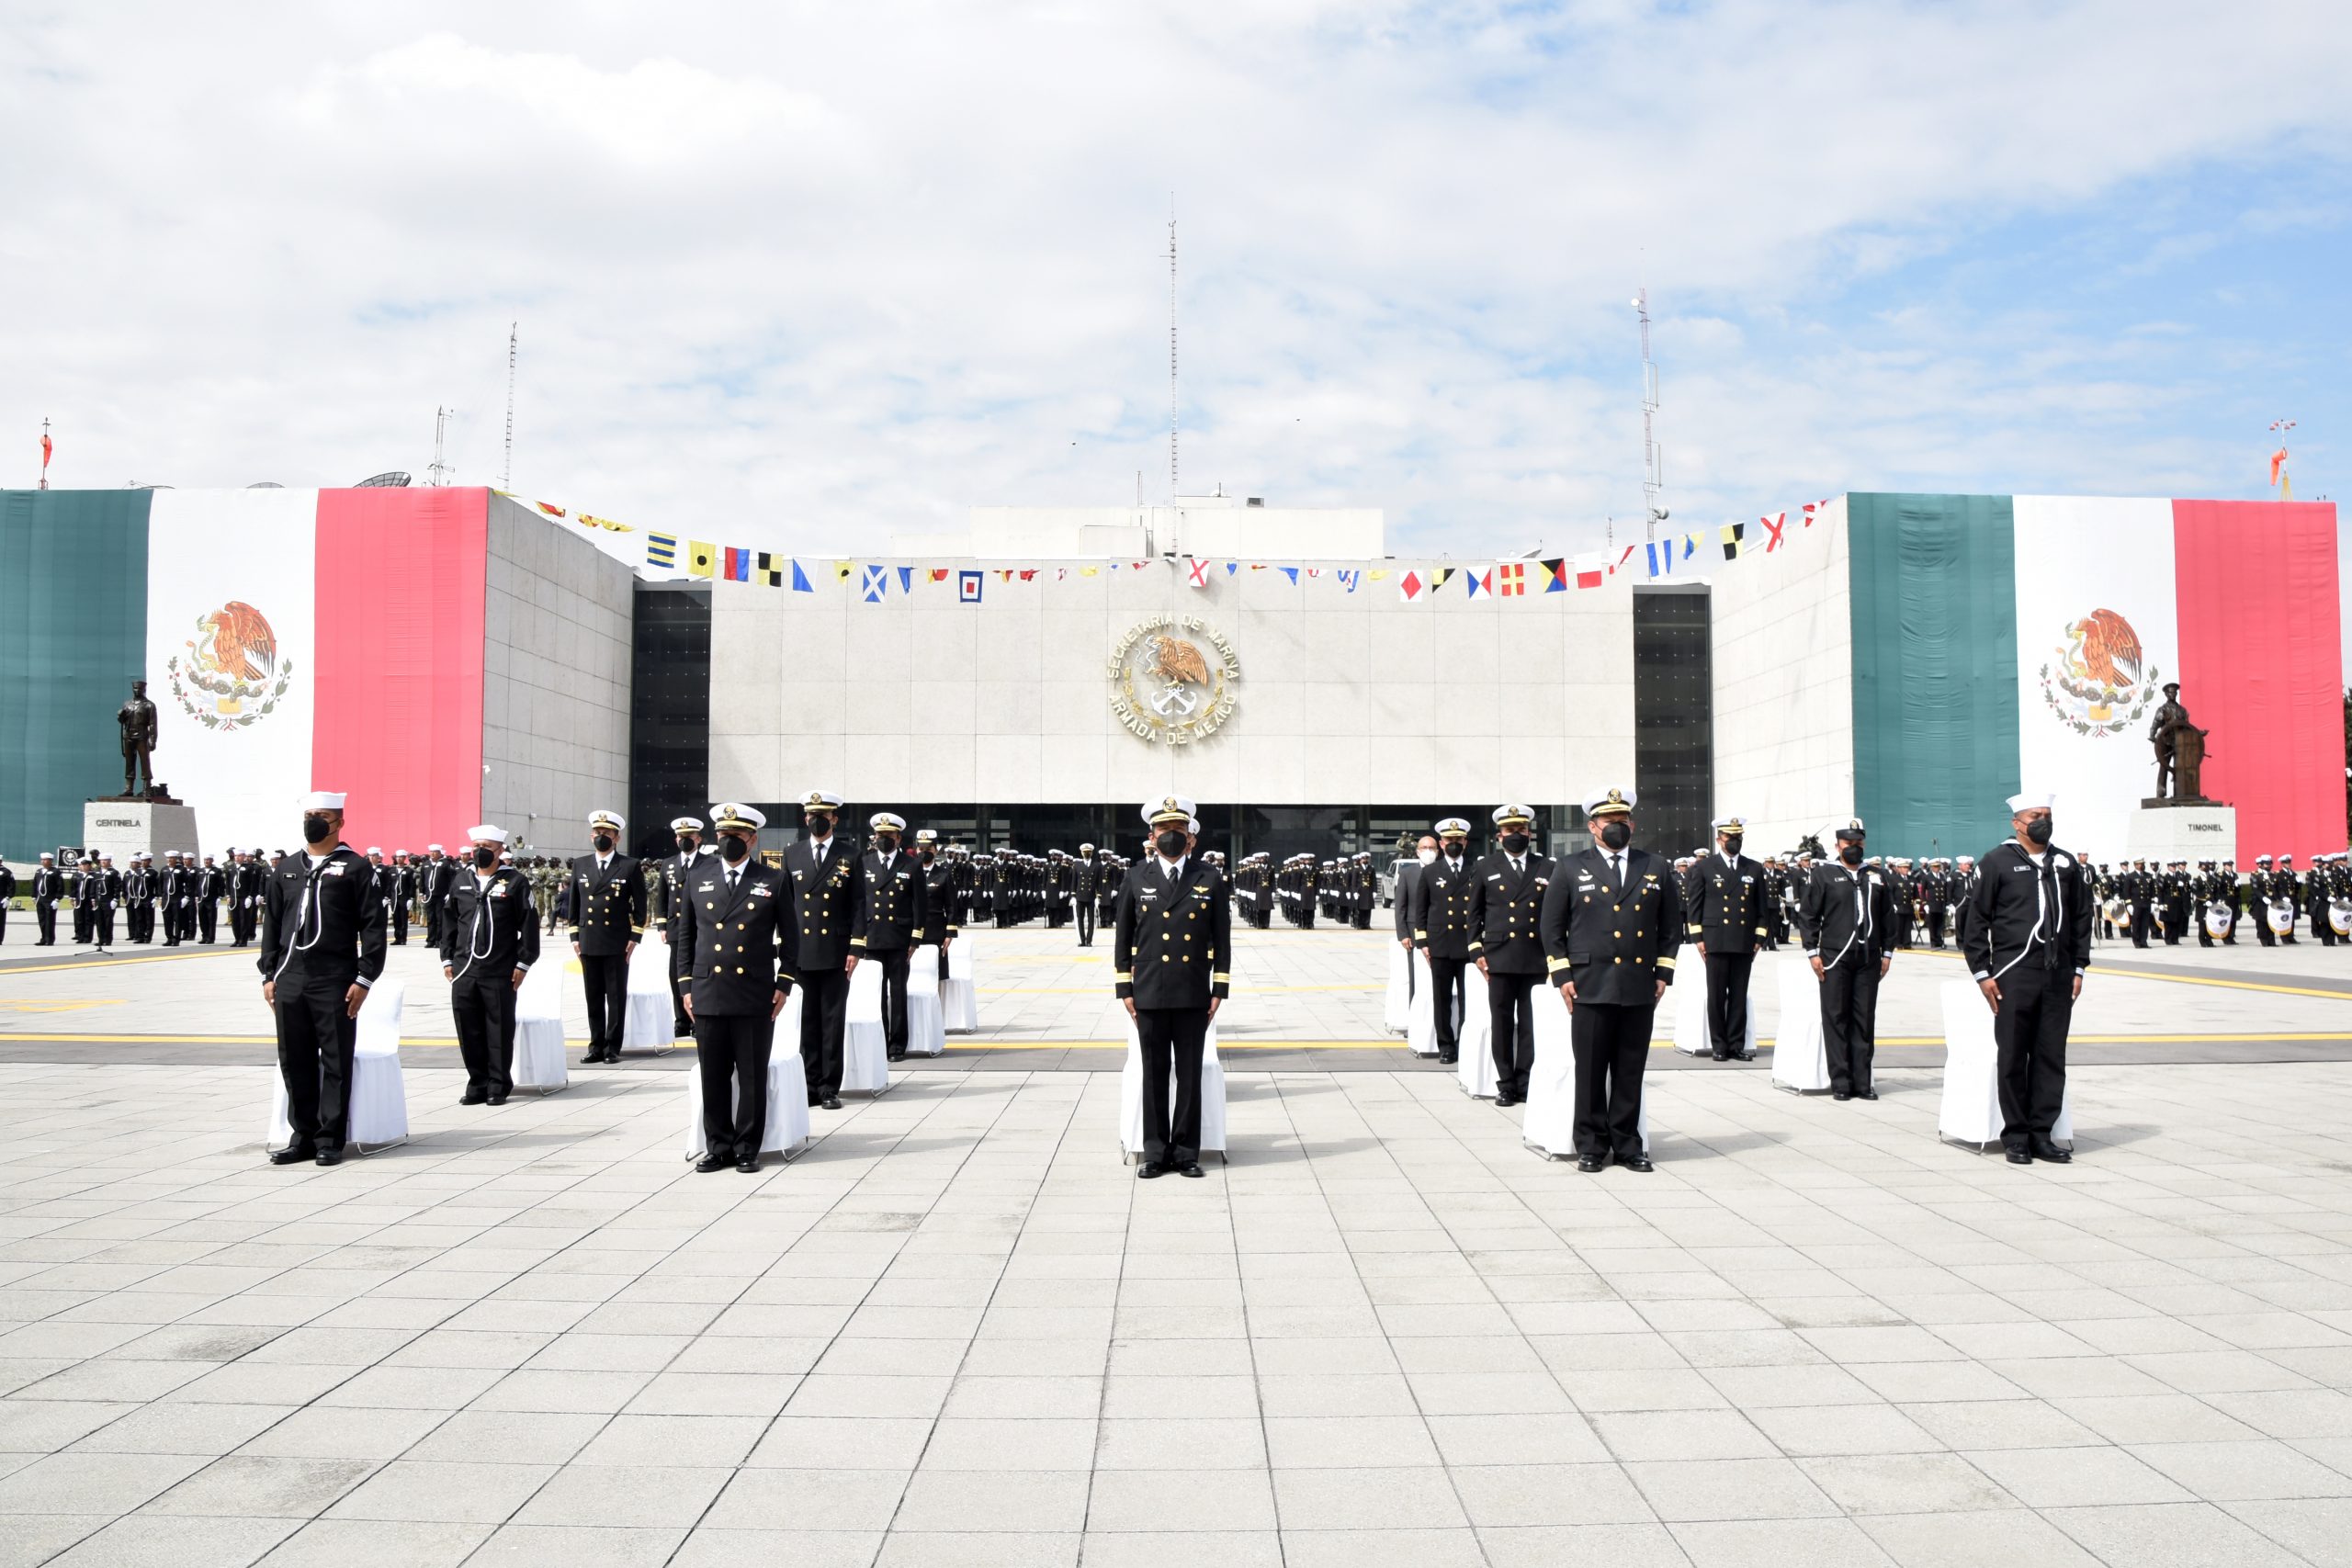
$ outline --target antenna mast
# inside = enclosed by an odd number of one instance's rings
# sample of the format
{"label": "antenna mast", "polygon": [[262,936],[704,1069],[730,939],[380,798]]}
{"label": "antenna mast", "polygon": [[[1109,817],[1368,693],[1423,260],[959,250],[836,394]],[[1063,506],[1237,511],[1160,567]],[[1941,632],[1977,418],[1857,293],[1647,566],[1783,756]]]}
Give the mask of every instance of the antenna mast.
{"label": "antenna mast", "polygon": [[450,411],[444,407],[436,407],[433,461],[428,467],[429,485],[433,487],[445,486],[454,470],[444,460],[446,425]]}
{"label": "antenna mast", "polygon": [[513,441],[515,377],[518,344],[519,322],[510,322],[508,378],[503,461],[500,488],[503,491],[511,489],[512,445]]}
{"label": "antenna mast", "polygon": [[1668,515],[1660,503],[1663,487],[1662,451],[1655,437],[1655,421],[1659,406],[1658,376],[1650,350],[1650,321],[1645,284],[1634,300],[1639,322],[1643,372],[1642,409],[1644,428],[1645,542],[1655,542],[1657,524]]}
{"label": "antenna mast", "polygon": [[1170,277],[1170,498],[1178,493],[1179,468],[1177,284],[1177,243],[1175,214],[1171,192],[1169,248]]}

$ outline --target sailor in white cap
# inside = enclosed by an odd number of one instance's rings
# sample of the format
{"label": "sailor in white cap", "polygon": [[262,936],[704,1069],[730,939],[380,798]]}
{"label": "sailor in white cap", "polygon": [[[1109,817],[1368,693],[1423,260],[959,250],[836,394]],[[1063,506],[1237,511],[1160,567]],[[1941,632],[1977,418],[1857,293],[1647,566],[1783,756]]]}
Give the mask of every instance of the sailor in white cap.
{"label": "sailor in white cap", "polygon": [[1458,1061],[1459,1025],[1466,1010],[1466,969],[1474,955],[1469,949],[1476,934],[1471,920],[1470,891],[1476,876],[1466,855],[1468,820],[1450,816],[1433,824],[1440,854],[1424,867],[1412,887],[1410,921],[1414,942],[1426,956],[1432,980],[1432,1024],[1439,1062],[1449,1064]]}
{"label": "sailor in white cap", "polygon": [[1533,995],[1547,968],[1540,931],[1541,909],[1554,870],[1554,861],[1532,849],[1533,812],[1527,806],[1512,804],[1497,807],[1491,815],[1497,847],[1473,865],[1469,889],[1470,954],[1487,981],[1490,1013],[1490,1043],[1497,1072],[1496,1106],[1505,1108],[1525,1101],[1534,1056]]}
{"label": "sailor in white cap", "polygon": [[1837,855],[1812,870],[1798,916],[1804,949],[1819,986],[1826,1053],[1834,1100],[1877,1100],[1874,1085],[1875,1007],[1879,983],[1890,968],[1897,936],[1894,878],[1884,867],[1866,860],[1866,827],[1859,816],[1834,829]]}
{"label": "sailor in white cap", "polygon": [[458,863],[447,855],[443,845],[438,842],[428,844],[428,858],[415,868],[418,897],[424,913],[426,942],[437,950],[441,940],[440,919],[442,903],[458,873]]}
{"label": "sailor in white cap", "polygon": [[2009,1163],[2068,1163],[2072,1153],[2055,1144],[2052,1129],[2063,1107],[2071,1011],[2091,958],[2092,897],[2087,873],[2078,858],[2052,843],[2053,795],[2030,793],[2009,797],[2014,838],[1987,852],[1979,863],[1979,881],[1962,924],[1963,949],[1971,972],[1994,1011],[2003,1144]]}
{"label": "sailor in white cap", "polygon": [[1071,891],[1074,897],[1078,943],[1080,948],[1091,948],[1096,924],[1096,901],[1102,868],[1094,843],[1082,842],[1070,868]]}
{"label": "sailor in white cap", "polygon": [[1714,818],[1715,849],[1695,867],[1687,882],[1690,896],[1684,931],[1704,964],[1711,1056],[1717,1061],[1750,1058],[1747,1043],[1749,980],[1757,951],[1768,939],[1770,909],[1766,895],[1766,872],[1761,863],[1743,854],[1745,820],[1736,815]]}
{"label": "sailor in white cap", "polygon": [[65,896],[66,885],[64,874],[58,869],[55,852],[42,852],[28,886],[39,932],[36,946],[54,945],[56,941],[56,910],[58,902]]}
{"label": "sailor in white cap", "polygon": [[1672,979],[1684,925],[1680,886],[1666,860],[1632,846],[1634,791],[1612,787],[1584,801],[1585,817],[1599,842],[1556,863],[1540,917],[1551,977],[1569,1008],[1576,1087],[1574,1134],[1580,1171],[1598,1172],[1613,1159],[1637,1173],[1653,1169],[1639,1132],[1642,1088],[1657,1005]]}
{"label": "sailor in white cap", "polygon": [[839,1111],[848,987],[861,951],[851,945],[854,925],[865,897],[858,854],[836,842],[834,830],[843,799],[836,793],[817,788],[798,799],[805,836],[784,850],[783,869],[792,882],[797,927],[792,973],[803,991],[799,1052],[811,1106]]}
{"label": "sailor in white cap", "polygon": [[653,896],[652,922],[670,949],[669,979],[673,1006],[673,1032],[680,1039],[693,1034],[692,1021],[683,1003],[689,978],[679,933],[674,928],[687,919],[690,908],[683,890],[683,881],[701,854],[710,852],[702,845],[703,821],[695,816],[682,816],[670,821],[676,853],[663,857],[658,866],[659,882]]}
{"label": "sailor in white cap", "polygon": [[618,849],[627,820],[616,812],[599,810],[588,817],[593,851],[572,861],[569,873],[570,935],[575,955],[580,957],[586,998],[589,1046],[583,1063],[617,1063],[627,1023],[628,967],[649,920],[647,892],[639,861]]}
{"label": "sailor in white cap", "polygon": [[921,864],[899,850],[907,822],[895,812],[876,812],[869,819],[872,846],[860,863],[863,894],[854,918],[850,944],[854,954],[880,964],[882,978],[882,1012],[887,1058],[893,1062],[904,1060],[908,1041],[907,987],[911,952],[926,940],[928,884]]}
{"label": "sailor in white cap", "polygon": [[500,863],[508,835],[494,824],[479,824],[469,829],[471,868],[456,878],[449,895],[439,950],[445,976],[451,983],[451,1006],[468,1079],[460,1104],[504,1104],[511,1091],[517,992],[539,953],[539,929],[529,881],[518,869]]}
{"label": "sailor in white cap", "polygon": [[1186,1177],[1200,1178],[1200,1077],[1207,1028],[1229,990],[1231,943],[1229,888],[1217,870],[1192,853],[1197,840],[1192,801],[1170,794],[1145,803],[1141,813],[1153,832],[1154,859],[1137,866],[1125,883],[1114,919],[1114,994],[1136,1022],[1143,1062],[1143,1143],[1137,1178],[1156,1179],[1172,1168]]}
{"label": "sailor in white cap", "polygon": [[265,1001],[276,1019],[279,1071],[288,1093],[291,1144],[270,1154],[271,1164],[285,1165],[308,1160],[329,1166],[340,1163],[346,1133],[358,1010],[384,967],[386,935],[380,891],[368,863],[341,840],[345,795],[317,790],[302,800],[304,852],[287,856],[273,868],[265,888],[263,936],[258,959]]}
{"label": "sailor in white cap", "polygon": [[716,857],[697,857],[684,882],[685,908],[673,929],[692,975],[686,1003],[695,1021],[705,1151],[695,1169],[707,1174],[731,1166],[746,1174],[758,1171],[764,1140],[767,1080],[775,1022],[792,989],[795,933],[793,883],[787,873],[765,863],[755,852],[765,816],[746,805],[729,801],[714,808],[713,826],[719,840]]}

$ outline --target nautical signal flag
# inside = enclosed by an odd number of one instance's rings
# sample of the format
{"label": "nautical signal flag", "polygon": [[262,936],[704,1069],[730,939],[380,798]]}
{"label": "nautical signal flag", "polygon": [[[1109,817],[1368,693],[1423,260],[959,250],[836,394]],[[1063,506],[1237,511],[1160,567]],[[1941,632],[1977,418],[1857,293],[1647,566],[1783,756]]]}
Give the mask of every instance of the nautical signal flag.
{"label": "nautical signal flag", "polygon": [[1428,582],[1429,590],[1433,592],[1443,587],[1455,574],[1457,569],[1443,567],[1433,569]]}
{"label": "nautical signal flag", "polygon": [[929,569],[928,575],[928,581],[934,582],[944,582],[949,575],[949,569],[938,568]]}
{"label": "nautical signal flag", "polygon": [[1504,596],[1523,596],[1525,592],[1525,567],[1523,562],[1512,561],[1500,564],[1494,570],[1494,586],[1497,592]]}
{"label": "nautical signal flag", "polygon": [[707,542],[690,539],[687,543],[688,554],[686,570],[690,576],[707,579],[713,577],[717,559],[717,547]]}
{"label": "nautical signal flag", "polygon": [[870,604],[881,603],[887,592],[888,581],[887,570],[884,566],[868,564],[863,570],[860,590],[864,602]]}
{"label": "nautical signal flag", "polygon": [[1416,602],[1420,596],[1424,588],[1424,581],[1418,573],[1408,568],[1398,580],[1398,590],[1400,600],[1407,602]]}
{"label": "nautical signal flag", "polygon": [[790,562],[792,590],[800,592],[813,592],[813,585],[796,558]]}
{"label": "nautical signal flag", "polygon": [[1489,568],[1484,574],[1464,570],[1466,597],[1474,600],[1493,592],[1494,579],[1494,569]]}
{"label": "nautical signal flag", "polygon": [[1544,592],[1563,592],[1566,586],[1566,560],[1563,558],[1544,560],[1539,563],[1545,583]]}
{"label": "nautical signal flag", "polygon": [[534,502],[535,506],[548,516],[560,519],[567,517],[568,513],[565,508],[543,502]]}
{"label": "nautical signal flag", "polygon": [[967,604],[981,604],[984,585],[984,571],[973,569],[963,569],[958,571],[957,578],[958,603]]}
{"label": "nautical signal flag", "polygon": [[1726,560],[1736,559],[1743,554],[1745,547],[1745,525],[1740,524],[1722,525],[1720,532],[1721,544],[1724,557]]}
{"label": "nautical signal flag", "polygon": [[649,568],[668,570],[675,570],[678,541],[674,536],[659,534],[649,534],[647,537],[646,562]]}
{"label": "nautical signal flag", "polygon": [[1576,586],[1579,589],[1596,589],[1601,587],[1608,569],[1606,557],[1601,555],[1589,555],[1577,558],[1575,564]]}
{"label": "nautical signal flag", "polygon": [[1786,512],[1782,512],[1759,518],[1759,525],[1766,534],[1765,553],[1771,553],[1782,545],[1786,520]]}
{"label": "nautical signal flag", "polygon": [[855,564],[852,561],[836,559],[833,564],[837,581],[847,581],[851,576]]}
{"label": "nautical signal flag", "polygon": [[1671,575],[1678,552],[1676,540],[1648,542],[1644,547],[1646,555],[1647,575],[1653,579]]}
{"label": "nautical signal flag", "polygon": [[1187,574],[1188,585],[1195,589],[1204,589],[1207,585],[1210,561],[1203,558],[1188,557]]}
{"label": "nautical signal flag", "polygon": [[751,575],[752,552],[732,547],[724,548],[722,575],[727,580],[749,582]]}

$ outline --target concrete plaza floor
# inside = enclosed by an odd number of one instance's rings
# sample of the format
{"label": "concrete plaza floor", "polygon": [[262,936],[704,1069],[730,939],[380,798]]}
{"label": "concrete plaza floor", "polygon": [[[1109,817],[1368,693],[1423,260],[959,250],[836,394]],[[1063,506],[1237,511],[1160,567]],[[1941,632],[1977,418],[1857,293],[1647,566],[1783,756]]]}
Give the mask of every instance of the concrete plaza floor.
{"label": "concrete plaza floor", "polygon": [[[1116,1079],[1100,1071],[1003,1070],[1080,1030],[1057,938],[1012,931],[983,1023],[1069,1032],[1010,1038],[817,1121],[814,1143],[790,1166],[697,1177],[682,1159],[684,1053],[493,1110],[458,1108],[452,1051],[405,1047],[413,1141],[335,1168],[266,1167],[258,1148],[272,1078],[247,965],[232,958],[0,968],[0,1004],[96,1004],[0,1015],[13,1036],[0,1054],[0,1564],[2352,1564],[2352,1061],[2221,1058],[2342,1050],[2350,991],[2321,952],[2170,955],[2175,977],[2098,976],[2086,1026],[2215,1059],[2077,1068],[2077,1163],[2016,1168],[1935,1139],[1936,1068],[1891,1066],[1876,1104],[1790,1097],[1752,1066],[1658,1072],[1648,1089],[1657,1172],[1583,1176],[1521,1148],[1517,1121],[1379,1044],[1299,1035],[1289,1050],[1229,1054],[1231,1162],[1199,1180],[1135,1181],[1115,1151]],[[1272,932],[1243,948],[1263,1021],[1331,1031],[1317,986],[1372,986],[1377,939]],[[1918,956],[1889,1002],[1923,1018],[1951,960]],[[85,1027],[96,1012],[155,1031]]]}

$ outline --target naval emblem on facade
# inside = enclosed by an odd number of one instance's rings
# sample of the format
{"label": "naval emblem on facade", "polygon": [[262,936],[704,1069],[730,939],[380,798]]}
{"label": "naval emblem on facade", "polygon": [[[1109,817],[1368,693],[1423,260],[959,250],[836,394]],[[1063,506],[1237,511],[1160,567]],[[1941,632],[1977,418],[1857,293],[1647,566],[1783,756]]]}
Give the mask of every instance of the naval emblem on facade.
{"label": "naval emblem on facade", "polygon": [[1108,666],[1112,711],[1124,728],[1148,743],[1190,744],[1213,733],[1231,717],[1241,673],[1237,654],[1226,638],[1198,616],[1170,615],[1150,617],[1131,627],[1114,647]]}
{"label": "naval emblem on facade", "polygon": [[2066,640],[2039,670],[2041,694],[2058,720],[2080,735],[2097,737],[2118,733],[2135,726],[2160,687],[2161,671],[2146,662],[2137,632],[2120,613],[2099,607],[2064,627]]}
{"label": "naval emblem on facade", "polygon": [[233,600],[196,618],[198,637],[185,644],[185,653],[173,655],[165,666],[172,694],[187,715],[213,730],[233,730],[249,727],[271,713],[287,694],[293,676],[293,660],[282,656],[274,631],[260,611],[249,604]]}

